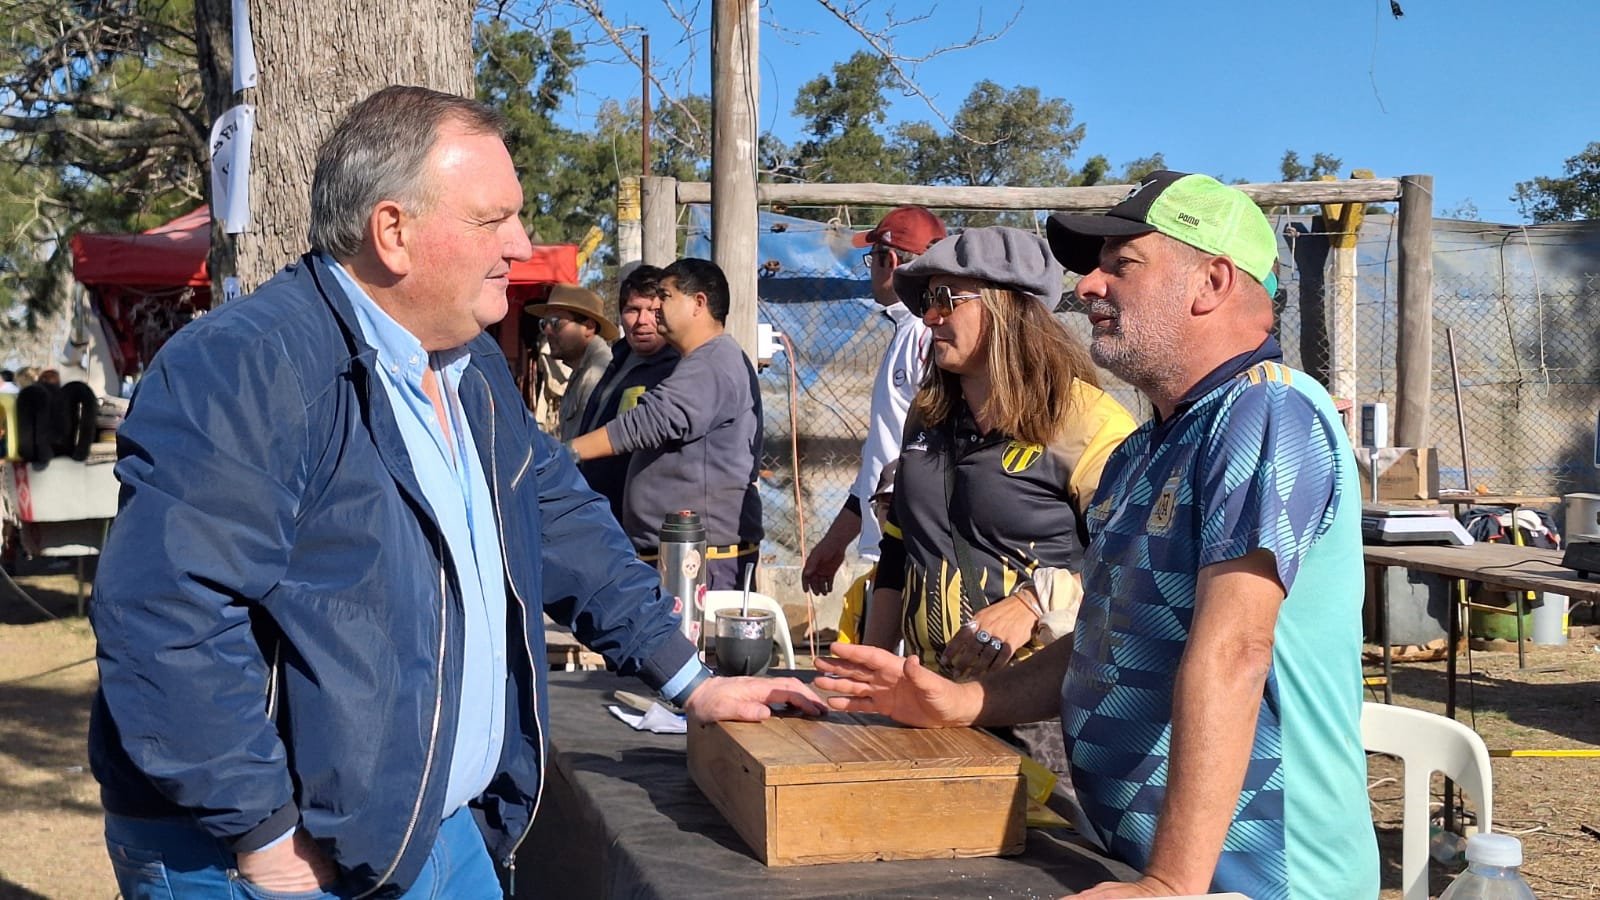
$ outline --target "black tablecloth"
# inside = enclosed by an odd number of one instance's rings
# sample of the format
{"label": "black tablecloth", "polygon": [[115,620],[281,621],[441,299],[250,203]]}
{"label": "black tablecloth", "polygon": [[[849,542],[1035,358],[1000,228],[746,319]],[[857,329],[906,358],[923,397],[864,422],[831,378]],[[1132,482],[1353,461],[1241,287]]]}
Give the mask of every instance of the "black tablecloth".
{"label": "black tablecloth", "polygon": [[[634,732],[604,709],[618,688],[651,697],[641,683],[603,671],[551,674],[552,763],[533,830],[520,850],[516,874],[517,898],[829,898],[833,897],[918,898],[1055,897],[1102,881],[1132,878],[1132,870],[1097,854],[1072,833],[1029,830],[1025,853],[1019,857],[876,862],[769,868],[760,862],[693,783],[686,768],[685,736]],[[872,816],[871,808],[839,809],[839,816]]]}

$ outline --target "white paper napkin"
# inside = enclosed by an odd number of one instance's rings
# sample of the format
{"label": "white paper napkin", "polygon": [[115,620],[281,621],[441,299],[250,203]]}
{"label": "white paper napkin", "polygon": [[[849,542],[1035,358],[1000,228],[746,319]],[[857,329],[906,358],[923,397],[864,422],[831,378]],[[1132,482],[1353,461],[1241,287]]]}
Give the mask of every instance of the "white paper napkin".
{"label": "white paper napkin", "polygon": [[635,730],[648,731],[659,734],[686,734],[686,720],[683,715],[674,713],[658,703],[652,703],[648,711],[641,714],[615,705],[608,705],[609,711],[617,718]]}

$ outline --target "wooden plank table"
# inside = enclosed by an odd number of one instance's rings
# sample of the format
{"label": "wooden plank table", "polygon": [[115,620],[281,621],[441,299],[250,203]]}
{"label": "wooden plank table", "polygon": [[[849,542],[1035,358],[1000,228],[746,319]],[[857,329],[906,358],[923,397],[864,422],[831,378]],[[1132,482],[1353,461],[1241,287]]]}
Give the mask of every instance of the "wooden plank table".
{"label": "wooden plank table", "polygon": [[1573,599],[1600,602],[1600,580],[1587,580],[1573,570],[1561,566],[1562,553],[1558,551],[1494,543],[1480,542],[1463,546],[1437,545],[1368,545],[1363,547],[1367,566],[1397,566],[1447,577],[1480,582],[1499,590],[1512,591],[1526,590],[1563,594]]}
{"label": "wooden plank table", "polygon": [[[1562,553],[1558,551],[1497,543],[1480,542],[1463,546],[1437,545],[1368,545],[1363,548],[1366,566],[1398,566],[1462,581],[1477,581],[1493,588],[1510,592],[1533,591],[1563,594],[1572,599],[1600,602],[1600,580],[1588,580],[1576,572],[1561,565]],[[1457,646],[1460,634],[1460,610],[1453,607],[1447,625],[1446,715],[1453,720],[1456,715]],[[1446,804],[1446,829],[1453,828],[1455,811],[1451,783],[1445,780],[1446,796],[1453,801]],[[1390,647],[1384,646],[1385,689],[1387,698],[1390,670]],[[1387,598],[1385,590],[1383,616],[1387,624]],[[1521,602],[1519,597],[1517,609],[1520,623]],[[1458,594],[1451,592],[1453,604]]]}
{"label": "wooden plank table", "polygon": [[[1013,857],[956,858],[843,863],[777,868],[765,866],[689,778],[685,736],[632,731],[604,710],[617,689],[651,695],[639,681],[603,672],[557,672],[549,676],[549,754],[546,760],[546,782],[532,831],[518,851],[515,896],[520,900],[549,897],[632,898],[639,900],[746,897],[780,900],[851,897],[885,900],[940,897],[1059,897],[1107,880],[1134,880],[1138,872],[1097,852],[1069,830],[1028,829],[1023,854]],[[882,812],[858,801],[830,811],[845,828],[871,822]]]}
{"label": "wooden plank table", "polygon": [[544,616],[544,623],[547,657],[552,669],[562,669],[566,671],[603,669],[607,666],[602,656],[587,649],[568,628],[557,623],[548,616]]}

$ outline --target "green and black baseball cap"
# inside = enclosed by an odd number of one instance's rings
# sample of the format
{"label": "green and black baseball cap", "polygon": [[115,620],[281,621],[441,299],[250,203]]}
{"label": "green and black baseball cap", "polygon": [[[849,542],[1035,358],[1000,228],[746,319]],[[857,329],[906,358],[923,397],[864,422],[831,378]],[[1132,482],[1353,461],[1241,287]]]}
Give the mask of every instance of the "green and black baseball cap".
{"label": "green and black baseball cap", "polygon": [[1276,292],[1277,282],[1273,269],[1278,257],[1276,235],[1262,211],[1246,194],[1209,176],[1162,170],[1147,176],[1126,198],[1102,215],[1056,213],[1047,220],[1047,236],[1052,252],[1065,268],[1082,276],[1098,267],[1100,251],[1107,238],[1128,238],[1156,231],[1210,254],[1230,257],[1235,265],[1263,284],[1270,295]]}

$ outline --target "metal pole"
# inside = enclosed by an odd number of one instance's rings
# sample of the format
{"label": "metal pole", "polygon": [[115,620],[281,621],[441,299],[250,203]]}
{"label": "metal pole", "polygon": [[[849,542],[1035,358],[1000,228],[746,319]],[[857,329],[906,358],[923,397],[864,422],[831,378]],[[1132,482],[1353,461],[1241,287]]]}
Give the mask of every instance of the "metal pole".
{"label": "metal pole", "polygon": [[1446,332],[1458,429],[1458,436],[1462,460],[1463,488],[1470,494],[1473,488],[1467,454],[1467,446],[1459,375],[1453,333],[1453,328],[1447,328]]}
{"label": "metal pole", "polygon": [[647,33],[642,38],[642,160],[641,175],[651,175],[651,135],[652,121],[650,79],[650,40]]}

